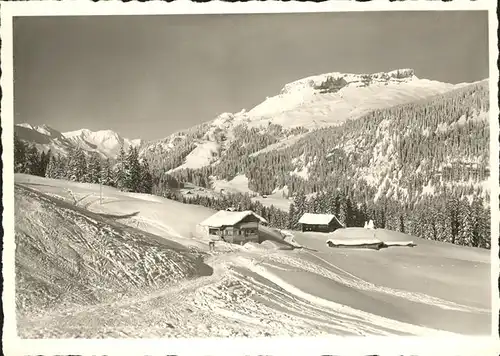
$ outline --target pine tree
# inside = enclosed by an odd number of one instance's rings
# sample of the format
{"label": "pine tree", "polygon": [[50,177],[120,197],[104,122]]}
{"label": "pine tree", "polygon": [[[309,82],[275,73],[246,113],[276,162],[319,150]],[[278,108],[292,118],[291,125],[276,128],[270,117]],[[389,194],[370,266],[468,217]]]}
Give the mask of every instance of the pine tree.
{"label": "pine tree", "polygon": [[468,246],[473,246],[474,242],[474,227],[475,223],[471,208],[469,204],[466,200],[461,200],[459,208],[459,216],[460,222],[458,234],[457,239],[457,243],[461,245]]}
{"label": "pine tree", "polygon": [[140,164],[140,174],[138,190],[141,194],[142,193],[152,194],[153,184],[152,176],[150,172],[149,163],[145,160],[143,160]]}
{"label": "pine tree", "polygon": [[56,156],[54,155],[50,155],[49,160],[45,174],[45,177],[50,178],[58,178],[57,175],[57,170],[58,160]]}
{"label": "pine tree", "polygon": [[102,184],[108,186],[114,187],[116,186],[115,182],[113,178],[112,167],[111,162],[109,158],[108,158],[102,163],[101,170]]}
{"label": "pine tree", "polygon": [[141,169],[139,161],[138,152],[136,148],[130,147],[126,160],[127,164],[127,169],[125,173],[124,187],[126,191],[136,192],[139,190],[139,186],[141,174]]}
{"label": "pine tree", "polygon": [[297,222],[303,214],[307,212],[307,207],[306,205],[307,201],[305,193],[301,191],[294,196],[293,203],[296,210]]}
{"label": "pine tree", "polygon": [[87,162],[87,170],[85,176],[85,181],[89,183],[93,183],[95,184],[100,182],[101,178],[101,170],[102,170],[99,156],[96,154],[91,154],[88,159]]}
{"label": "pine tree", "polygon": [[86,174],[86,170],[87,166],[85,155],[81,148],[77,147],[72,149],[69,154],[69,157],[67,169],[67,177],[70,181],[83,182]]}
{"label": "pine tree", "polygon": [[458,238],[459,231],[460,227],[460,209],[459,204],[460,206],[459,200],[455,197],[450,197],[447,202],[447,212],[451,233],[451,241],[454,245]]}
{"label": "pine tree", "polygon": [[58,155],[57,159],[55,162],[54,177],[52,178],[63,179],[69,179],[69,174],[68,170],[69,162],[69,158],[64,156]]}
{"label": "pine tree", "polygon": [[25,173],[33,175],[38,175],[40,171],[40,157],[38,153],[38,151],[35,146],[31,146],[27,149],[26,156],[26,166]]}
{"label": "pine tree", "polygon": [[20,140],[16,133],[14,133],[14,172],[17,173],[25,173],[27,168],[26,167],[26,160],[27,148],[25,143]]}
{"label": "pine tree", "polygon": [[491,248],[491,242],[490,219],[491,219],[489,207],[485,208],[483,205],[483,202],[481,198],[475,198],[471,206],[471,210],[473,218],[473,227],[472,234],[473,246],[477,247],[486,248]]}
{"label": "pine tree", "polygon": [[298,228],[298,220],[300,219],[300,215],[299,217],[298,212],[294,203],[292,202],[289,207],[288,220],[288,229],[295,230]]}
{"label": "pine tree", "polygon": [[128,163],[127,158],[123,145],[120,148],[120,150],[117,158],[117,162],[114,168],[114,172],[116,187],[121,190],[125,190],[126,188],[126,178],[128,170]]}
{"label": "pine tree", "polygon": [[342,193],[337,196],[337,216],[339,220],[344,226],[348,226],[349,211],[347,210],[349,209],[345,195]]}
{"label": "pine tree", "polygon": [[46,172],[50,159],[52,155],[51,150],[50,150],[46,153],[42,151],[41,155],[40,156],[40,163],[38,175],[44,177],[46,176]]}

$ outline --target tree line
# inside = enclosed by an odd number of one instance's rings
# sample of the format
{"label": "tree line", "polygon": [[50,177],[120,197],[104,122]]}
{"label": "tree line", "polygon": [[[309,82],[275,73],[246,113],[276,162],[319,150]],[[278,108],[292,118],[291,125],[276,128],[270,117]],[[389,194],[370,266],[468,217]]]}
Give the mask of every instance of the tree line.
{"label": "tree line", "polygon": [[23,142],[15,133],[14,138],[14,173],[22,173],[57,179],[63,179],[76,182],[89,183],[100,183],[107,186],[115,187],[123,191],[135,192],[152,194],[154,180],[147,161],[139,158],[138,148],[130,147],[126,153],[122,146],[118,156],[115,160],[104,158],[95,152],[88,152],[78,147],[70,147],[67,155],[57,154],[43,151],[39,152],[35,146]]}

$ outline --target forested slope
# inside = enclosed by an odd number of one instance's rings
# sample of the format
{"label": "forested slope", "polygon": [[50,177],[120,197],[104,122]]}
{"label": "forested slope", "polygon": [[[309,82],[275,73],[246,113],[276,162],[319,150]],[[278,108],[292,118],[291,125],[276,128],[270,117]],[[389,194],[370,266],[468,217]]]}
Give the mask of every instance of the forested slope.
{"label": "forested slope", "polygon": [[[342,125],[315,130],[288,147],[254,154],[277,140],[273,134],[281,132],[275,124],[267,132],[241,128],[227,153],[215,165],[196,170],[181,170],[174,173],[177,179],[206,185],[210,176],[228,180],[239,174],[245,174],[249,179],[249,188],[267,195],[277,188],[287,187],[290,195],[296,195],[289,225],[293,227],[299,214],[306,210],[337,213],[349,226],[358,226],[368,218],[374,218],[376,226],[405,231],[422,237],[468,245],[487,247],[489,243],[489,191],[486,183],[489,176],[489,102],[488,81],[483,81],[429,99],[372,112],[359,119],[349,121]],[[310,207],[304,207],[304,194],[317,193],[309,202]]]}

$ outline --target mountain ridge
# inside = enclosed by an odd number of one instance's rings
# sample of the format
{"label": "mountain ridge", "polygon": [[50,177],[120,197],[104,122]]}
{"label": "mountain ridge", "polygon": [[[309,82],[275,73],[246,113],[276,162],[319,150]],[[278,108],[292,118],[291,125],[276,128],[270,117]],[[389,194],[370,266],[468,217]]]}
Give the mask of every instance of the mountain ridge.
{"label": "mountain ridge", "polygon": [[[261,147],[263,152],[274,147],[287,147],[309,132],[326,127],[341,125],[350,120],[359,118],[374,110],[386,108],[426,99],[471,85],[487,81],[487,79],[472,83],[449,84],[417,78],[412,69],[376,73],[369,75],[376,82],[366,85],[360,82],[367,74],[349,74],[333,72],[305,78],[286,84],[278,95],[268,98],[248,111],[244,109],[236,113],[225,112],[218,115],[211,121],[207,121],[159,140],[147,142],[141,147],[141,156],[171,156],[175,164],[169,164],[169,172],[185,168],[200,168],[210,166],[217,163],[219,158],[227,149],[241,127],[262,132],[272,127],[280,126],[280,137],[269,144],[269,148]],[[345,85],[335,93],[321,93],[321,84],[336,76],[348,79]],[[209,145],[212,154],[200,157],[196,148]]]}
{"label": "mountain ridge", "polygon": [[[215,126],[215,131],[234,128],[239,125],[246,125],[250,127],[257,127],[273,124],[281,125],[286,128],[304,127],[308,130],[333,125],[341,124],[347,119],[358,117],[371,110],[429,97],[474,83],[450,84],[416,77],[414,69],[405,68],[384,72],[355,74],[351,73],[332,72],[309,76],[285,84],[277,95],[268,97],[250,110],[243,109],[235,113],[226,112],[193,127],[173,133],[162,139],[152,140],[128,139],[109,129],[94,131],[83,129],[65,132],[61,132],[47,125],[37,126],[25,123],[14,125],[35,131],[50,138],[68,142],[55,142],[50,145],[50,139],[38,137],[34,139],[28,134],[17,129],[20,138],[28,142],[33,141],[42,150],[52,149],[61,154],[66,154],[68,145],[78,146],[87,151],[97,151],[102,157],[113,158],[118,154],[120,145],[127,147],[139,147],[144,151],[155,145],[170,138],[180,137],[179,133],[189,131],[198,126]],[[345,85],[338,89],[326,89],[327,92],[321,92],[321,86],[329,78],[345,79]],[[389,98],[397,96],[394,90],[400,90],[399,96],[404,90],[407,97],[395,100]],[[337,116],[342,118],[337,120],[325,119],[320,116]],[[302,110],[313,103],[312,111]],[[375,97],[370,103],[367,99],[370,95]],[[387,87],[381,93],[377,93],[381,87]],[[282,116],[293,111],[287,118]],[[208,137],[208,141],[214,141],[213,137]],[[401,85],[407,85],[403,91]],[[43,145],[36,141],[44,141]]]}
{"label": "mountain ridge", "polygon": [[14,126],[16,135],[23,141],[35,146],[38,150],[46,152],[50,150],[55,153],[63,156],[67,156],[70,150],[77,147],[82,149],[86,152],[93,152],[97,153],[103,158],[115,158],[117,155],[122,144],[126,150],[131,147],[139,147],[144,140],[136,139],[131,140],[123,137],[116,132],[111,130],[104,130],[92,131],[88,129],[82,129],[66,132],[61,132],[47,125],[33,125],[26,123],[21,123]]}

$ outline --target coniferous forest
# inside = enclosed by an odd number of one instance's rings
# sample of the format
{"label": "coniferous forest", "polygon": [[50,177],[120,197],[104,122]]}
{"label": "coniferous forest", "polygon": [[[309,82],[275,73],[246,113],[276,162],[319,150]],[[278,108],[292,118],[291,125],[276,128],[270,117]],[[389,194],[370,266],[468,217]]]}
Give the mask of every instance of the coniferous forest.
{"label": "coniferous forest", "polygon": [[76,182],[89,183],[100,183],[126,191],[153,194],[153,176],[146,160],[140,159],[137,148],[130,148],[127,154],[122,147],[116,160],[105,159],[93,152],[86,152],[78,148],[72,148],[67,156],[52,153],[51,151],[39,153],[34,146],[29,146],[14,135],[14,173],[25,173],[49,178],[62,179]]}
{"label": "coniferous forest", "polygon": [[[140,151],[131,147],[126,153],[123,147],[115,161],[74,148],[67,157],[38,151],[15,138],[15,172],[91,183],[102,183],[122,190],[152,194],[217,209],[232,207],[241,210],[251,209],[268,220],[271,226],[296,230],[298,220],[304,212],[333,213],[348,227],[364,225],[365,221],[373,220],[376,227],[399,231],[422,238],[468,246],[490,248],[490,222],[489,193],[483,184],[489,177],[489,95],[487,82],[481,82],[433,98],[372,112],[359,119],[346,122],[340,126],[323,128],[310,132],[302,128],[284,129],[276,124],[262,129],[238,127],[233,131],[234,137],[225,147],[227,139],[224,132],[217,132],[213,140],[226,148],[213,153],[213,164],[199,169],[181,169],[166,173],[182,164],[185,157],[196,147],[194,143],[203,138],[209,124],[202,124],[173,137],[174,149],[162,151],[162,144]],[[238,175],[246,175],[250,189],[261,194],[271,194],[274,190],[286,187],[292,202],[288,212],[254,202],[248,194],[226,194],[219,197],[183,196],[177,191],[187,182],[209,188],[213,178],[230,180]],[[289,136],[300,137],[292,145],[272,150],[259,151]],[[332,80],[325,84],[326,90],[343,84]]]}

